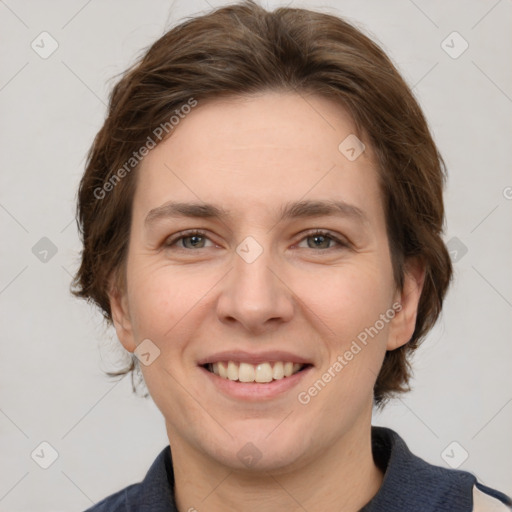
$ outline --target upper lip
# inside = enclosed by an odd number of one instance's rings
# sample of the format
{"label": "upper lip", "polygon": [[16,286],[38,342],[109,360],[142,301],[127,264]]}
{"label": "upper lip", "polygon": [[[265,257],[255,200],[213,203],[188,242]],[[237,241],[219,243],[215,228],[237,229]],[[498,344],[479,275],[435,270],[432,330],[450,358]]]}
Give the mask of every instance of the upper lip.
{"label": "upper lip", "polygon": [[233,350],[218,352],[204,357],[198,360],[198,365],[202,366],[207,364],[227,361],[242,362],[252,364],[258,364],[266,362],[275,362],[279,361],[284,362],[290,362],[302,364],[312,364],[311,360],[285,351],[269,351],[253,353],[239,350]]}

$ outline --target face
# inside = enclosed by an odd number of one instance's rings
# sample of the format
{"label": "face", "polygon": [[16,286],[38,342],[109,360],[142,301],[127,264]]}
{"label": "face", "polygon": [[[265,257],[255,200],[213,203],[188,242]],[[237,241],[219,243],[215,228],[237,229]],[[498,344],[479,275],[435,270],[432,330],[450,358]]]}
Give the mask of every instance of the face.
{"label": "face", "polygon": [[395,289],[383,207],[370,145],[354,160],[358,148],[339,144],[356,132],[350,117],[343,108],[321,97],[279,93],[267,93],[240,99],[215,100],[201,103],[179,123],[172,135],[149,153],[139,169],[126,267],[126,288],[111,293],[112,312],[119,339],[127,350],[143,355],[141,367],[148,389],[165,418],[170,441],[202,457],[233,468],[244,468],[247,455],[259,458],[258,468],[267,470],[292,467],[307,463],[344,439],[357,437],[358,432],[367,432],[371,421],[372,389],[386,352],[406,343],[413,333],[422,273],[408,272],[404,290]]}

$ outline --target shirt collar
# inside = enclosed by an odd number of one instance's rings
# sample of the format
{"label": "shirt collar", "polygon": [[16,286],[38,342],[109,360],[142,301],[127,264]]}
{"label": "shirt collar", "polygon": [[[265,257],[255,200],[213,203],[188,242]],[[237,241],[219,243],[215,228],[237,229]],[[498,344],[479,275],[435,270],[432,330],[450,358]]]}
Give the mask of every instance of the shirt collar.
{"label": "shirt collar", "polygon": [[467,512],[472,510],[472,489],[477,477],[467,472],[447,469],[430,464],[411,453],[404,441],[398,434],[389,428],[372,426],[372,449],[375,462],[385,474],[381,487],[375,496],[360,512],[370,512],[414,510],[418,512]]}
{"label": "shirt collar", "polygon": [[[412,454],[400,436],[389,428],[372,426],[372,449],[375,462],[384,473],[384,478],[380,489],[370,502],[366,504],[360,512],[401,512],[405,510],[414,510],[418,512],[466,512],[472,509],[472,489],[477,480],[473,475],[464,471],[450,470],[432,465]],[[129,500],[133,507],[129,510],[150,510],[154,512],[177,512],[174,496],[174,476],[170,446],[167,446],[156,458],[139,487],[135,501]]]}

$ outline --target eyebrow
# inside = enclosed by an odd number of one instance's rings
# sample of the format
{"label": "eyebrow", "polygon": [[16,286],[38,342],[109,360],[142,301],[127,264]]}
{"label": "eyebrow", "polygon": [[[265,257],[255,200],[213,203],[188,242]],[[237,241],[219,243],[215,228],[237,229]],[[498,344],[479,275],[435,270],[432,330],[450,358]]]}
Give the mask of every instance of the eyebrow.
{"label": "eyebrow", "polygon": [[[321,216],[334,216],[350,218],[364,224],[369,222],[365,213],[358,207],[339,200],[304,200],[294,202],[286,203],[281,209],[278,221],[300,218],[316,217]],[[206,203],[190,203],[170,201],[149,211],[145,219],[145,225],[147,226],[161,219],[168,218],[179,218],[183,217],[202,218],[210,218],[224,220],[233,216],[232,213],[220,206]]]}

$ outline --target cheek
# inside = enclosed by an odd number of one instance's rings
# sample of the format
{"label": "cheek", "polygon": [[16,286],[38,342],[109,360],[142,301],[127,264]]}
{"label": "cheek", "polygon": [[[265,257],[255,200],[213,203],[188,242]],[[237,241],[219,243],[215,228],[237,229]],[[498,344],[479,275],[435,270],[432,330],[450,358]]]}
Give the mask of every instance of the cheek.
{"label": "cheek", "polygon": [[192,346],[191,342],[211,318],[215,308],[214,298],[226,269],[206,265],[200,269],[191,265],[178,266],[159,261],[148,265],[141,257],[139,261],[133,258],[133,270],[130,276],[128,291],[130,299],[130,314],[133,332],[138,342],[148,338],[158,346],[163,357],[160,362],[172,367],[174,371],[182,371],[179,367],[184,360],[189,361],[184,352]]}
{"label": "cheek", "polygon": [[165,340],[172,335],[173,331],[178,329],[184,325],[183,321],[205,294],[208,288],[206,283],[202,283],[187,272],[180,272],[175,269],[158,267],[146,267],[137,272],[133,272],[131,282],[129,282],[130,312],[134,332],[138,338],[149,338],[158,345],[163,345]]}
{"label": "cheek", "polygon": [[370,262],[366,263],[327,269],[322,274],[318,273],[314,278],[307,276],[298,279],[302,284],[300,288],[300,297],[329,328],[344,338],[354,334],[354,329],[360,329],[373,324],[391,305],[393,286],[392,281],[382,264]]}
{"label": "cheek", "polygon": [[354,395],[353,391],[359,390],[358,396],[364,387],[369,392],[373,386],[369,373],[376,378],[385,353],[390,321],[395,316],[392,307],[392,300],[393,283],[391,277],[383,269],[384,264],[377,263],[350,268],[346,267],[335,272],[331,270],[328,277],[315,281],[323,284],[314,288],[315,292],[306,295],[306,291],[312,289],[310,280],[302,290],[305,304],[321,321],[322,329],[326,335],[324,339],[327,356],[322,371],[332,373],[326,376],[326,381],[332,379],[332,374],[336,375],[335,380],[339,385],[334,395],[344,394],[346,398]]}

